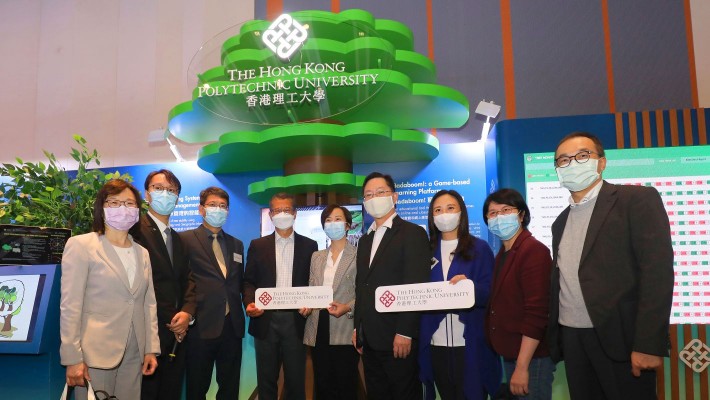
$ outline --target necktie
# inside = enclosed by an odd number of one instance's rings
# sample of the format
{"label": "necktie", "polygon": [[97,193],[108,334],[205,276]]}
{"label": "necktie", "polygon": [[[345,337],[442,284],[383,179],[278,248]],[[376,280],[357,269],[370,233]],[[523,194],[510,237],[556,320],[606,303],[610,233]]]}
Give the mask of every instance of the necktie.
{"label": "necktie", "polygon": [[[213,236],[212,248],[223,276],[226,278],[227,274],[227,270],[222,250],[218,240],[218,235],[213,233],[212,238]],[[229,305],[227,302],[226,306],[225,315],[229,314]]]}
{"label": "necktie", "polygon": [[166,235],[165,244],[171,261],[171,265],[173,262],[173,253],[172,238],[171,231],[169,227],[166,227],[164,231]]}

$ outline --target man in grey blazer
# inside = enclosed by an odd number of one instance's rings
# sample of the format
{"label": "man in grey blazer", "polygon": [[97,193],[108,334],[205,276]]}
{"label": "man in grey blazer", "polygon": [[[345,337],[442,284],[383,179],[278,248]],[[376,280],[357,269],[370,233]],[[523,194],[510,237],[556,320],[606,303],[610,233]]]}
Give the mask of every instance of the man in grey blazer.
{"label": "man in grey blazer", "polygon": [[199,211],[204,220],[201,226],[193,230],[182,232],[180,236],[187,250],[191,272],[189,291],[193,291],[196,301],[195,322],[187,334],[187,400],[203,400],[210,386],[213,370],[216,366],[216,379],[218,386],[217,399],[237,399],[239,395],[240,373],[245,322],[241,299],[243,271],[243,245],[241,241],[221,230],[229,212],[229,196],[222,188],[210,187],[201,191]]}
{"label": "man in grey blazer", "polygon": [[659,193],[653,187],[612,185],[602,180],[601,174],[607,165],[602,144],[596,136],[585,132],[574,132],[565,137],[558,146],[555,156],[555,164],[561,184],[571,192],[570,206],[563,211],[552,226],[554,267],[552,272],[550,318],[548,329],[551,356],[556,362],[564,358],[571,399],[655,399],[656,368],[661,365],[669,349],[668,334],[674,276],[669,221]]}

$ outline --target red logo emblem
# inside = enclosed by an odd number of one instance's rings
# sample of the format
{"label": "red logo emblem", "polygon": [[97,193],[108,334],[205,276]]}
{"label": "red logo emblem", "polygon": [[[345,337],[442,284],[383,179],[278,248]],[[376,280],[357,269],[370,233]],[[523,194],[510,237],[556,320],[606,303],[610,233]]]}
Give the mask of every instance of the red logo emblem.
{"label": "red logo emblem", "polygon": [[271,300],[273,299],[271,295],[268,294],[268,292],[264,292],[259,298],[259,300],[264,306],[268,305]]}
{"label": "red logo emblem", "polygon": [[395,301],[396,297],[388,290],[381,295],[379,299],[382,304],[386,307],[390,307]]}

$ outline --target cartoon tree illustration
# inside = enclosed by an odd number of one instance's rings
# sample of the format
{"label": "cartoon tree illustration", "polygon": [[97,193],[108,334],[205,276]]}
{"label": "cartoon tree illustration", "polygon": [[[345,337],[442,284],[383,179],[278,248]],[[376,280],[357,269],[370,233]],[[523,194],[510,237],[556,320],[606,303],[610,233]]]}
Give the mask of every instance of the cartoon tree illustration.
{"label": "cartoon tree illustration", "polygon": [[4,282],[5,285],[0,286],[0,315],[4,320],[0,332],[12,331],[12,317],[19,314],[24,295],[24,285],[22,281],[16,280],[12,280]]}

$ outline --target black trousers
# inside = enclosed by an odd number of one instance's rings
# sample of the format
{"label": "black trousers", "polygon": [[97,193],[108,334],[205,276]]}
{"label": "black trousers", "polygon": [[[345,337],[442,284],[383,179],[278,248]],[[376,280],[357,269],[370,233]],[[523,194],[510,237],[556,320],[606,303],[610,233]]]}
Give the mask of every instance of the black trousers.
{"label": "black trousers", "polygon": [[[436,388],[442,400],[464,400],[464,365],[465,347],[463,346],[457,347],[431,346],[432,366]],[[486,395],[482,392],[480,398],[482,398]]]}
{"label": "black trousers", "polygon": [[316,344],[311,351],[314,372],[315,390],[315,400],[355,400],[357,393],[358,367],[359,355],[352,345],[329,345],[330,336],[329,327],[330,314],[325,310],[321,310],[319,314],[318,328],[316,336]]}
{"label": "black trousers", "polygon": [[153,375],[147,376],[143,376],[141,390],[141,400],[181,400],[185,373],[185,360],[187,351],[185,342],[178,344],[175,350],[175,357],[171,359],[168,354],[173,350],[173,345],[176,341],[173,333],[168,330],[165,326],[159,328],[161,345],[161,354],[158,358],[158,367]]}
{"label": "black trousers", "polygon": [[419,372],[418,363],[418,344],[416,340],[412,340],[410,355],[405,358],[394,358],[393,350],[379,351],[369,348],[366,337],[363,348],[363,362],[367,395],[368,399],[377,400],[395,399],[400,400],[414,400],[423,398],[423,391],[421,382],[418,376]]}
{"label": "black trousers", "polygon": [[561,327],[562,343],[566,373],[571,400],[595,400],[599,399],[616,400],[649,400],[656,399],[656,372],[651,370],[643,371],[639,378],[632,376],[630,360],[621,362],[610,359],[605,353],[593,328],[584,329],[580,328]]}
{"label": "black trousers", "polygon": [[284,400],[305,400],[305,389],[306,347],[302,341],[302,333],[297,332],[297,326],[294,318],[302,318],[296,311],[282,311],[272,313],[268,334],[264,339],[254,338],[256,356],[258,395],[260,400],[278,400],[278,379],[282,364],[284,371]]}
{"label": "black trousers", "polygon": [[213,339],[201,339],[196,329],[189,331],[186,338],[187,342],[187,400],[204,400],[211,384],[213,370],[216,368],[216,380],[218,385],[217,400],[231,400],[239,398],[240,373],[242,354],[242,338],[237,336],[232,323],[231,318],[228,314],[225,318],[222,334],[218,337]]}

